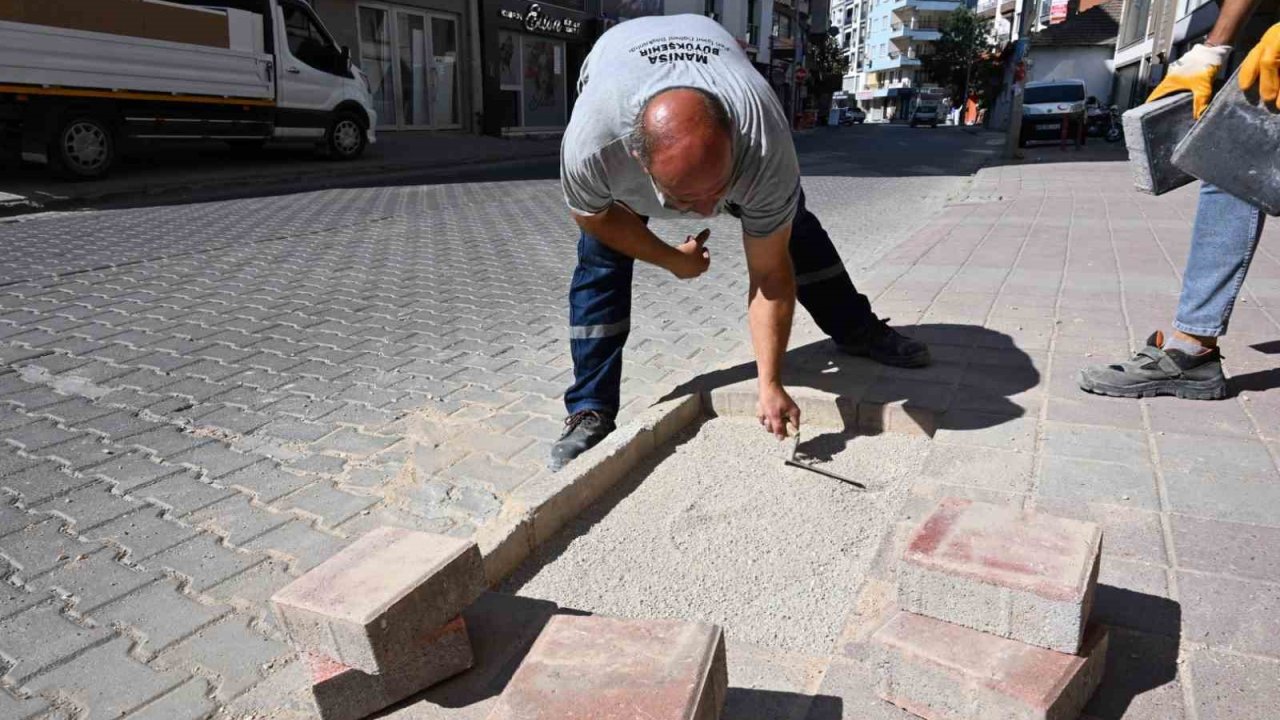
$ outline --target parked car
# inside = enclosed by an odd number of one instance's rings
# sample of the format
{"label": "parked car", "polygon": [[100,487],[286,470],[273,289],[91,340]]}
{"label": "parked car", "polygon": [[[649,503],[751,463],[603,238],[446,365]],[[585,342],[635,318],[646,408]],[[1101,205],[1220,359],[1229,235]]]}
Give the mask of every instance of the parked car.
{"label": "parked car", "polygon": [[866,113],[859,107],[854,106],[850,107],[842,108],[841,125],[863,124],[866,120]]}
{"label": "parked car", "polygon": [[1083,80],[1070,79],[1032,82],[1026,85],[1023,100],[1023,116],[1019,137],[1019,146],[1025,146],[1028,142],[1040,140],[1057,140],[1061,138],[1063,119],[1068,123],[1068,138],[1075,139],[1082,123],[1086,123],[1086,86]]}
{"label": "parked car", "polygon": [[909,122],[910,127],[915,127],[918,125],[928,125],[933,128],[937,127],[941,118],[941,112],[938,105],[930,103],[922,103],[917,105],[910,115]]}
{"label": "parked car", "polygon": [[68,179],[89,179],[106,175],[126,147],[136,141],[226,141],[234,147],[257,147],[271,139],[312,144],[338,160],[356,159],[375,138],[376,116],[367,79],[304,0],[170,0],[166,2],[110,3],[110,12],[94,2],[58,3],[71,10],[66,18],[39,11],[39,3],[0,3],[0,138],[16,139],[23,160],[46,164]]}

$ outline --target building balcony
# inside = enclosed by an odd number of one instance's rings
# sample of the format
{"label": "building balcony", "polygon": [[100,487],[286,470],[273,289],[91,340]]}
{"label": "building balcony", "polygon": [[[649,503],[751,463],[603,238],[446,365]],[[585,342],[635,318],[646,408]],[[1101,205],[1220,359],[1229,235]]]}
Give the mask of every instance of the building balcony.
{"label": "building balcony", "polygon": [[978,0],[975,12],[981,17],[988,18],[992,18],[998,15],[1004,15],[1014,13],[1016,5],[1016,0]]}

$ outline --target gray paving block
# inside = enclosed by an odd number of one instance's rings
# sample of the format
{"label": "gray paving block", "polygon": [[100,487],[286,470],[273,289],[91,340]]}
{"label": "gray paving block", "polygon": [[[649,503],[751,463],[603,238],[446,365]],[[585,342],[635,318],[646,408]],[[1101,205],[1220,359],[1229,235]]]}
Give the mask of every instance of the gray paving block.
{"label": "gray paving block", "polygon": [[1213,575],[1181,571],[1178,575],[1179,594],[1183,609],[1183,625],[1189,638],[1214,648],[1280,658],[1280,586],[1259,582],[1240,580]]}
{"label": "gray paving block", "polygon": [[62,522],[56,518],[25,527],[19,531],[0,538],[0,556],[5,558],[16,568],[19,578],[26,581],[48,572],[66,560],[94,550],[95,546],[79,542],[62,530]]}
{"label": "gray paving block", "polygon": [[262,557],[240,552],[224,546],[214,535],[202,534],[188,541],[157,554],[146,561],[149,567],[156,567],[180,574],[190,581],[190,587],[196,592],[202,592],[246,570],[261,561]]}
{"label": "gray paving block", "polygon": [[73,475],[54,462],[45,462],[0,479],[0,488],[4,488],[19,495],[23,503],[29,506],[40,504],[52,498],[60,496],[94,482],[92,478]]}
{"label": "gray paving block", "polygon": [[1280,527],[1271,527],[1252,524],[1233,523],[1172,514],[1170,518],[1174,546],[1177,553],[1179,566],[1186,569],[1212,573],[1222,573],[1280,584]]}
{"label": "gray paving block", "polygon": [[392,669],[400,660],[415,655],[416,640],[445,624],[479,596],[485,586],[484,571],[475,542],[388,527],[375,529],[273,596],[272,606],[294,645],[328,657],[364,672],[376,673]]}
{"label": "gray paving block", "polygon": [[48,709],[50,704],[38,697],[19,698],[0,688],[0,716],[12,720],[32,720]]}
{"label": "gray paving block", "polygon": [[1270,717],[1280,703],[1280,683],[1276,683],[1276,662],[1272,659],[1250,657],[1232,653],[1203,649],[1192,651],[1188,663],[1195,686],[1195,717],[1199,720],[1232,720]]}
{"label": "gray paving block", "polygon": [[1192,182],[1196,178],[1172,164],[1174,148],[1185,137],[1195,123],[1192,111],[1192,96],[1188,93],[1179,93],[1126,111],[1122,118],[1130,166],[1133,172],[1135,188],[1145,193],[1159,195]]}
{"label": "gray paving block", "polygon": [[293,654],[290,648],[251,629],[242,617],[232,616],[200,631],[183,642],[167,650],[152,662],[157,667],[177,669],[197,668],[217,678],[214,697],[223,703],[247,690],[261,680],[265,666],[279,662]]}
{"label": "gray paving block", "polygon": [[190,471],[182,471],[169,476],[154,483],[133,491],[132,496],[159,506],[170,512],[175,517],[181,518],[215,503],[237,495],[236,491],[229,489],[215,486],[194,476]]}
{"label": "gray paving block", "polygon": [[1050,422],[1045,424],[1045,435],[1043,451],[1046,455],[1104,461],[1131,465],[1136,467],[1149,462],[1150,455],[1145,435],[1139,432],[1097,427],[1071,425]]}
{"label": "gray paving block", "polygon": [[1022,493],[1030,490],[1034,464],[1034,454],[1027,452],[1014,452],[974,446],[935,444],[929,450],[921,475],[930,479],[1012,493]]}
{"label": "gray paving block", "polygon": [[160,552],[191,539],[198,534],[194,528],[163,517],[161,511],[149,507],[116,519],[84,532],[81,536],[86,541],[106,541],[126,551],[129,562],[144,564],[147,559]]}
{"label": "gray paving block", "polygon": [[125,438],[121,443],[138,449],[164,460],[213,442],[207,439],[195,437],[173,427],[164,426],[159,428]]}
{"label": "gray paving block", "polygon": [[275,506],[283,510],[295,510],[317,518],[323,526],[332,527],[337,526],[379,503],[379,499],[351,494],[337,489],[327,482],[317,482],[282,500],[276,502]]}
{"label": "gray paving block", "polygon": [[1280,169],[1272,160],[1280,150],[1280,115],[1259,100],[1256,91],[1246,94],[1240,90],[1237,80],[1238,69],[1218,92],[1209,108],[1173,152],[1173,164],[1178,168],[1260,208],[1270,215],[1280,215]]}
{"label": "gray paving block", "polygon": [[80,533],[142,508],[141,503],[113,494],[109,483],[95,482],[61,496],[47,500],[30,508],[40,513],[52,514],[64,519],[72,524],[71,532]]}
{"label": "gray paving block", "polygon": [[34,453],[46,447],[77,438],[77,433],[62,428],[52,421],[41,419],[4,431],[3,436],[4,440],[9,443],[29,454]]}
{"label": "gray paving block", "polygon": [[134,411],[120,410],[110,414],[94,418],[81,422],[76,428],[88,430],[98,433],[118,442],[124,439],[156,429],[159,425],[139,418]]}
{"label": "gray paving block", "polygon": [[1276,525],[1276,516],[1273,508],[1280,507],[1280,483],[1275,482],[1275,466],[1265,446],[1256,440],[1215,437],[1211,443],[1199,436],[1166,434],[1156,438],[1169,502],[1175,512],[1235,522]]}
{"label": "gray paving block", "polygon": [[98,465],[111,460],[113,456],[123,452],[125,448],[104,443],[96,434],[84,432],[77,438],[36,451],[35,456],[55,462],[75,472],[85,472]]}
{"label": "gray paving block", "polygon": [[175,580],[165,579],[95,609],[90,614],[95,621],[108,626],[125,626],[140,638],[146,654],[153,655],[162,651],[230,612],[231,608],[224,605],[205,605],[179,592]]}
{"label": "gray paving block", "polygon": [[1178,641],[1173,638],[1148,635],[1121,628],[1111,628],[1102,682],[1084,710],[1084,718],[1102,720],[1121,718],[1128,720],[1180,720],[1187,717],[1180,677]]}
{"label": "gray paving block", "polygon": [[256,464],[218,479],[220,484],[241,489],[251,494],[261,503],[270,503],[313,483],[314,479],[296,474],[273,462],[265,462]]}
{"label": "gray paving block", "polygon": [[1170,564],[1165,546],[1160,513],[1103,503],[1084,502],[1080,500],[1051,497],[1036,497],[1036,510],[1058,516],[1094,522],[1102,527],[1106,545],[1104,554],[1110,557],[1166,566]]}
{"label": "gray paving block", "polygon": [[57,604],[50,602],[23,611],[0,622],[0,654],[11,659],[12,665],[4,676],[7,680],[20,686],[38,673],[110,638],[112,634],[109,628],[77,624],[63,614]]}
{"label": "gray paving block", "polygon": [[194,678],[127,716],[130,720],[203,720],[211,716],[217,707],[209,697],[209,685],[204,679]]}
{"label": "gray paving block", "polygon": [[288,522],[292,519],[289,515],[253,505],[247,497],[237,495],[215,503],[190,515],[186,521],[225,538],[231,545],[242,546],[257,537]]}
{"label": "gray paving block", "polygon": [[1099,575],[1092,620],[1112,628],[1121,627],[1156,635],[1177,638],[1181,633],[1182,610],[1178,602],[1171,599],[1169,572],[1165,567],[1123,560],[1104,556]]}
{"label": "gray paving block", "polygon": [[1048,456],[1043,459],[1040,480],[1037,486],[1037,496],[1077,500],[1085,502],[1101,502],[1156,511],[1161,509],[1154,474],[1148,464],[1136,466],[1054,456]]}
{"label": "gray paving block", "polygon": [[245,549],[283,556],[289,560],[292,570],[300,574],[306,572],[335,554],[351,542],[347,539],[341,538],[313,529],[309,524],[299,520],[293,520],[252,540],[246,544]]}
{"label": "gray paving block", "polygon": [[89,472],[92,476],[112,482],[118,492],[128,493],[136,488],[147,485],[158,479],[180,472],[181,467],[159,463],[140,453],[131,453],[114,456],[106,462],[96,466]]}
{"label": "gray paving block", "polygon": [[127,638],[117,638],[82,653],[66,664],[57,667],[29,681],[26,687],[33,692],[56,694],[87,710],[91,720],[117,718],[164,695],[186,679],[185,674],[158,671],[135,661],[128,654],[130,642]]}
{"label": "gray paving block", "polygon": [[72,558],[46,575],[28,582],[28,587],[33,590],[49,590],[73,601],[76,614],[89,615],[99,607],[123,597],[159,579],[160,574],[131,568],[116,561],[110,550],[100,550]]}

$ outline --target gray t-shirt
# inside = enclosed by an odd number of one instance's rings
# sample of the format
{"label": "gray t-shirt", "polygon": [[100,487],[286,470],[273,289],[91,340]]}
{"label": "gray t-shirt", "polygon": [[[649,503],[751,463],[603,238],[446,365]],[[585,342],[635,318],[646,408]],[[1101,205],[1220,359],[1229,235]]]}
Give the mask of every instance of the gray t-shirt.
{"label": "gray t-shirt", "polygon": [[800,187],[798,163],[788,121],[770,85],[753,66],[734,38],[717,22],[700,15],[642,17],[624,22],[602,34],[583,64],[578,86],[579,95],[561,145],[561,182],[567,205],[583,216],[601,212],[617,200],[641,215],[673,219],[687,215],[666,207],[639,162],[629,154],[628,137],[645,100],[664,89],[681,85],[706,90],[722,100],[734,125],[734,168],[729,191],[717,210],[740,217],[745,234],[763,238],[792,220],[799,200]]}

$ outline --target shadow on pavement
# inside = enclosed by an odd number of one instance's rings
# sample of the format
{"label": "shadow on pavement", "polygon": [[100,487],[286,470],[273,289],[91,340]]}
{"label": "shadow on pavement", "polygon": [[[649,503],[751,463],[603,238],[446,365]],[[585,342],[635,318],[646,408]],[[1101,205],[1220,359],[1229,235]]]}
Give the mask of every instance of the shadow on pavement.
{"label": "shadow on pavement", "polygon": [[[835,396],[845,433],[809,439],[802,447],[813,456],[827,459],[844,448],[843,443],[855,435],[877,434],[883,430],[859,419],[859,406],[900,404],[907,415],[930,415],[938,431],[971,431],[993,427],[1027,414],[1018,399],[1036,390],[1042,377],[1029,356],[1009,335],[980,326],[953,324],[925,324],[899,328],[904,334],[928,342],[935,359],[930,367],[915,369],[892,368],[842,353],[827,339],[789,350],[784,359],[784,384],[802,399],[806,388]],[[659,402],[740,384],[744,392],[752,390],[757,373],[754,361],[695,377],[671,391]]]}
{"label": "shadow on pavement", "polygon": [[1280,367],[1268,370],[1258,371],[1230,377],[1227,381],[1228,397],[1233,397],[1244,391],[1261,392],[1280,388]]}
{"label": "shadow on pavement", "polygon": [[[1085,709],[1085,715],[1098,720],[1121,720],[1138,697],[1175,682],[1178,675],[1179,646],[1181,634],[1181,609],[1178,603],[1169,599],[1099,583],[1092,619],[1109,627],[1110,635],[1103,681]],[[1147,712],[1151,712],[1159,700],[1147,704]],[[1181,702],[1180,691],[1172,690],[1179,696],[1175,705]]]}
{"label": "shadow on pavement", "polygon": [[[844,719],[843,702],[840,698],[826,695],[811,696],[790,692],[729,687],[721,720],[791,720],[802,717],[808,720],[840,720]],[[807,710],[808,714],[801,714]]]}

